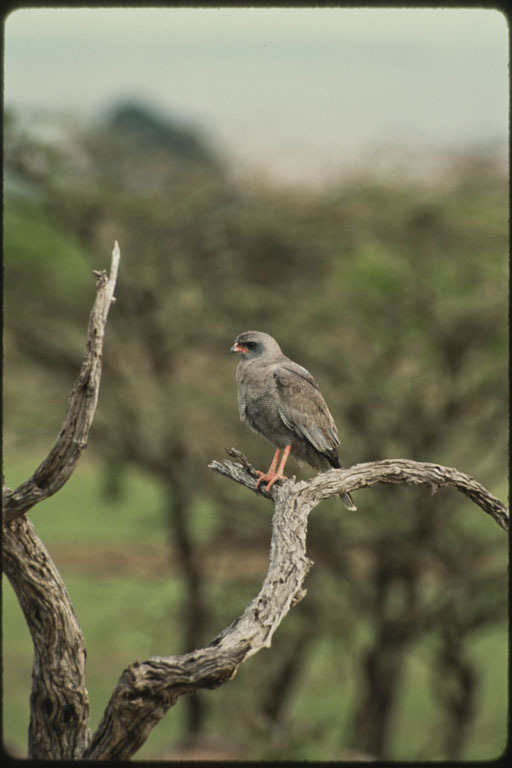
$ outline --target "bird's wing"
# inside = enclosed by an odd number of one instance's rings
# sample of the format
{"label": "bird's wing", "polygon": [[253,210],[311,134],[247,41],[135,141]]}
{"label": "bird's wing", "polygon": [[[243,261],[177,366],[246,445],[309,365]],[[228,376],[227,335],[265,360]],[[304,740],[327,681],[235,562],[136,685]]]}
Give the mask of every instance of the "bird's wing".
{"label": "bird's wing", "polygon": [[334,421],[322,396],[315,380],[306,369],[292,361],[288,361],[276,365],[274,369],[274,378],[276,382],[278,395],[278,412],[285,425],[300,437],[310,442],[316,450],[322,453],[333,451],[340,442],[338,434]]}

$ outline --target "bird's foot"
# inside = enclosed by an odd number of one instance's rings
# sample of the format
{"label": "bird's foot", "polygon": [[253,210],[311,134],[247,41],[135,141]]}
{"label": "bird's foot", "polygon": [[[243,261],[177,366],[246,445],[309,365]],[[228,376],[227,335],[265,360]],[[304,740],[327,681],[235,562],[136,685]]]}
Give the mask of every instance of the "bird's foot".
{"label": "bird's foot", "polygon": [[257,470],[255,471],[259,477],[256,483],[256,487],[259,488],[260,484],[264,482],[268,481],[264,489],[268,492],[274,483],[280,480],[285,480],[288,478],[281,472],[264,472]]}

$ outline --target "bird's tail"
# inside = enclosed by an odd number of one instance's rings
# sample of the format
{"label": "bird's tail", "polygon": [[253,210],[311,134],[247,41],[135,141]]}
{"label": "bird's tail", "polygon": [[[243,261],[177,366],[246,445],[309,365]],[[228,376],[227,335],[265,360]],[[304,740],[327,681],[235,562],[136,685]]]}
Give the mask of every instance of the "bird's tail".
{"label": "bird's tail", "polygon": [[[334,449],[333,451],[324,453],[323,456],[330,463],[326,466],[330,466],[334,468],[343,468],[338,459],[337,451]],[[358,509],[354,503],[350,493],[340,493],[340,498],[345,507],[351,511],[355,511]]]}
{"label": "bird's tail", "polygon": [[340,493],[340,498],[345,507],[351,511],[356,511],[357,509],[356,505],[355,505],[351,496],[350,493],[342,493],[341,495]]}

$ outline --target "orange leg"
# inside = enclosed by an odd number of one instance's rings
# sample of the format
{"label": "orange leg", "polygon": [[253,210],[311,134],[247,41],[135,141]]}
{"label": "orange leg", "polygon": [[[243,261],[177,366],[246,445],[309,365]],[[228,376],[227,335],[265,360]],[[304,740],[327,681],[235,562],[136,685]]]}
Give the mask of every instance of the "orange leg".
{"label": "orange leg", "polygon": [[278,462],[281,451],[281,449],[277,448],[274,455],[272,462],[267,472],[265,473],[261,471],[257,470],[256,471],[260,478],[257,480],[256,487],[258,488],[260,484],[264,481],[268,481],[272,479],[275,475]]}
{"label": "orange leg", "polygon": [[284,449],[278,469],[276,469],[281,451],[281,449],[276,449],[272,462],[266,474],[265,473],[258,471],[259,476],[257,483],[257,488],[264,481],[268,481],[265,490],[269,491],[272,486],[277,480],[286,479],[286,476],[284,476],[283,471],[291,449],[291,445],[287,445]]}

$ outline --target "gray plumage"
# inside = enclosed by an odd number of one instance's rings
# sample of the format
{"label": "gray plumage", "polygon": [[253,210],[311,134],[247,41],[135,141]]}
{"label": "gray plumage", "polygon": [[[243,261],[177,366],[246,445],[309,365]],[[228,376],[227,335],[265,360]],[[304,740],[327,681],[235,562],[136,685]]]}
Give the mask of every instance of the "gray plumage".
{"label": "gray plumage", "polygon": [[[279,450],[289,445],[291,454],[300,461],[305,461],[318,470],[341,467],[336,449],[340,442],[336,426],[314,378],[306,369],[283,354],[279,345],[269,334],[256,331],[246,331],[236,338],[232,350],[241,354],[236,374],[239,414],[242,421],[265,438]],[[348,509],[356,510],[350,494],[341,494],[340,498]]]}

